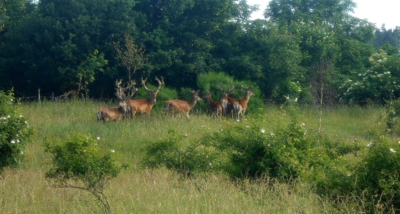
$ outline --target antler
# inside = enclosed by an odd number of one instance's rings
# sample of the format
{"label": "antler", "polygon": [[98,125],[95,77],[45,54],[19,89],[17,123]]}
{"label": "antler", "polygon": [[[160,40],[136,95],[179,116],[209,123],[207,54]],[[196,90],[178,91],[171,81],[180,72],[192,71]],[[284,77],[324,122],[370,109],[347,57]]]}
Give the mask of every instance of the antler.
{"label": "antler", "polygon": [[230,89],[226,92],[230,94],[235,88],[235,86],[232,86],[231,89]]}
{"label": "antler", "polygon": [[222,92],[224,92],[224,88],[223,90],[218,82],[217,86],[217,90],[218,89]]}
{"label": "antler", "polygon": [[251,90],[252,88],[252,86],[248,86],[247,88],[242,85],[241,86],[242,88],[246,90]]}
{"label": "antler", "polygon": [[218,82],[217,87],[221,92],[221,93],[225,93],[230,94],[235,88],[235,86],[232,86],[229,90],[225,91],[225,90],[221,88],[220,84]]}
{"label": "antler", "polygon": [[[162,76],[160,81],[157,76],[155,79],[158,83],[159,85],[156,91],[155,92],[157,92],[162,88],[163,88],[164,84],[165,84]],[[143,80],[143,76],[142,78],[142,84],[147,91],[149,91],[154,92],[153,90],[149,89],[145,84],[146,84],[147,78]]]}
{"label": "antler", "polygon": [[139,89],[133,86],[132,87],[129,91],[128,95],[126,96],[126,100],[128,100],[132,98],[137,92]]}
{"label": "antler", "polygon": [[163,77],[161,75],[161,82],[158,78],[157,76],[155,79],[159,84],[159,88],[158,86],[157,92],[162,88],[163,88],[165,84],[164,81]]}
{"label": "antler", "polygon": [[145,79],[144,80],[142,76],[141,80],[143,87],[148,91],[153,91],[151,89],[147,88],[146,84],[147,78]]}
{"label": "antler", "polygon": [[[117,98],[121,101],[125,101],[131,98],[138,90],[138,89],[133,86],[137,84],[136,83],[135,81],[132,81],[124,87],[121,86],[122,82],[122,78],[120,81],[116,80],[116,94]],[[129,92],[127,96],[125,93],[125,91],[128,91],[129,89]]]}

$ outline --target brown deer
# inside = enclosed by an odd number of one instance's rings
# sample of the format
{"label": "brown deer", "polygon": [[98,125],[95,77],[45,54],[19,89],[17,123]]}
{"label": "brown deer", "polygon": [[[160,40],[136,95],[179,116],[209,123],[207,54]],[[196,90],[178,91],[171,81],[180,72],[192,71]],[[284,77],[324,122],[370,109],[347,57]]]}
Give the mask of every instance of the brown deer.
{"label": "brown deer", "polygon": [[[116,95],[119,102],[119,106],[115,107],[103,107],[98,109],[97,114],[97,119],[99,123],[102,119],[104,123],[105,123],[109,121],[118,120],[122,119],[125,115],[129,113],[129,107],[127,104],[128,100],[130,100],[138,90],[138,89],[134,87],[135,83],[131,82],[127,87],[121,87],[122,80],[118,81],[116,81]],[[127,96],[124,91],[128,91],[129,89],[129,92]]]}
{"label": "brown deer", "polygon": [[245,93],[244,98],[236,100],[233,104],[234,112],[236,118],[235,118],[238,122],[239,120],[239,115],[243,115],[241,116],[243,117],[245,113],[248,106],[248,103],[251,96],[255,96],[255,94],[251,91],[252,87],[250,86],[246,88],[242,86],[241,87],[245,89]]}
{"label": "brown deer", "polygon": [[191,91],[192,97],[191,101],[177,100],[178,99],[173,100],[169,100],[165,102],[164,108],[167,114],[178,113],[185,113],[188,119],[190,118],[189,115],[190,110],[196,105],[197,101],[202,101],[202,100],[198,95],[199,91],[195,91],[193,90]]}
{"label": "brown deer", "polygon": [[222,114],[225,116],[229,114],[232,114],[233,108],[233,104],[235,100],[231,97],[229,97],[229,96],[235,88],[234,86],[230,87],[232,88],[226,91],[220,87],[220,84],[217,84],[217,88],[220,90],[221,96],[221,102],[223,109],[223,110]]}
{"label": "brown deer", "polygon": [[152,109],[156,102],[157,93],[158,93],[160,89],[164,87],[165,83],[164,82],[163,77],[161,77],[161,80],[156,77],[155,79],[158,83],[159,85],[156,91],[150,89],[146,87],[146,85],[147,77],[144,81],[142,77],[142,84],[148,93],[149,94],[149,98],[145,99],[138,99],[132,100],[132,99],[128,101],[128,106],[130,107],[131,117],[134,118],[134,117],[137,113],[141,114],[145,114],[149,115]]}
{"label": "brown deer", "polygon": [[223,107],[221,103],[213,100],[212,97],[211,93],[208,91],[207,91],[205,96],[202,98],[206,98],[208,100],[209,106],[210,115],[215,116],[213,115],[218,116],[222,115]]}

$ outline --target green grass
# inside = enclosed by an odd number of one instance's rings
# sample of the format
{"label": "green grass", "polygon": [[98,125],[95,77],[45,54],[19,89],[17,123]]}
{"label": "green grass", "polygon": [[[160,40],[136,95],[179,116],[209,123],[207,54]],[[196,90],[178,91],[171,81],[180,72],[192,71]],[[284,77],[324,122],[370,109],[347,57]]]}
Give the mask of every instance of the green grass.
{"label": "green grass", "polygon": [[[151,115],[141,115],[131,120],[127,119],[118,122],[98,123],[95,114],[98,107],[110,105],[102,103],[72,101],[64,103],[54,103],[48,102],[23,104],[24,114],[30,125],[37,131],[33,141],[26,148],[24,166],[19,169],[5,171],[0,180],[1,205],[0,213],[100,213],[101,211],[92,196],[78,190],[50,188],[43,175],[51,166],[51,157],[44,153],[43,142],[56,143],[75,133],[89,134],[94,137],[100,137],[99,144],[104,150],[115,150],[121,157],[121,162],[129,163],[132,167],[124,172],[107,186],[105,193],[109,198],[110,205],[114,213],[339,213],[350,213],[363,212],[362,208],[349,199],[345,199],[338,203],[334,203],[315,194],[310,186],[300,183],[290,185],[272,181],[273,185],[267,185],[267,178],[241,183],[232,182],[222,175],[211,174],[189,180],[183,179],[173,172],[163,169],[150,170],[142,168],[140,164],[145,146],[165,136],[169,129],[173,128],[187,135],[187,143],[199,139],[206,133],[218,130],[224,127],[225,123],[235,123],[230,119],[216,119],[204,114],[196,107],[189,120],[184,116],[168,117],[158,110]],[[354,107],[323,108],[322,121],[322,131],[332,138],[352,143],[356,140],[362,144],[368,144],[365,135],[370,127],[379,123],[385,112],[384,108],[378,107],[362,108]],[[257,111],[270,118],[264,129],[272,133],[276,128],[286,126],[290,119],[286,110],[277,106],[268,106]],[[307,129],[317,130],[319,117],[314,107],[301,107],[297,110],[298,122],[306,124]],[[240,122],[245,123],[260,116],[249,109],[246,118]]]}

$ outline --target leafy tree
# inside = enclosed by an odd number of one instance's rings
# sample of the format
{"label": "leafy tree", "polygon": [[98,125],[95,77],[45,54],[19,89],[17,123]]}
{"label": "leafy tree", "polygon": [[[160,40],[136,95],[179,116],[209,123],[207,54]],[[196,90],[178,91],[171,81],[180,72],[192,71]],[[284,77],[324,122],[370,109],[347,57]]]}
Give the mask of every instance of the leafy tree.
{"label": "leafy tree", "polygon": [[94,75],[95,77],[96,72],[103,72],[103,67],[107,64],[107,60],[105,60],[103,54],[98,54],[100,53],[96,50],[95,49],[94,53],[89,55],[86,60],[81,62],[76,70],[77,74],[76,75],[78,79],[78,91],[84,90],[85,94],[85,98],[89,98],[88,97],[89,90],[87,86],[95,80]]}
{"label": "leafy tree", "polygon": [[0,173],[7,167],[16,167],[22,160],[24,156],[23,150],[29,141],[33,134],[33,129],[29,125],[26,119],[22,114],[22,110],[15,102],[13,91],[10,91],[7,93],[0,91]]}
{"label": "leafy tree", "polygon": [[116,58],[123,64],[127,71],[128,77],[128,81],[131,82],[132,74],[136,72],[138,70],[143,68],[145,63],[147,62],[147,58],[145,58],[144,54],[145,50],[143,48],[139,48],[134,42],[133,39],[126,34],[124,37],[125,44],[123,48],[119,43],[120,42],[114,43],[114,46],[117,52],[117,54]]}
{"label": "leafy tree", "polygon": [[109,61],[109,65],[104,75],[95,74],[93,78],[99,78],[92,87],[102,87],[102,82],[107,82],[106,77],[111,83],[118,74],[117,62],[114,58],[114,51],[113,42],[122,38],[126,32],[135,32],[132,20],[136,14],[132,9],[136,3],[132,0],[125,0],[121,1],[107,0],[101,1],[95,4],[89,0],[78,1],[72,0],[45,0],[37,2],[37,12],[33,13],[31,18],[27,19],[16,27],[7,31],[4,36],[8,43],[5,47],[5,54],[1,57],[4,61],[5,68],[11,75],[7,78],[17,90],[28,94],[40,87],[46,93],[54,92],[59,93],[76,87],[76,74],[82,66],[87,63],[88,59],[93,59],[93,53],[97,50],[100,56]]}

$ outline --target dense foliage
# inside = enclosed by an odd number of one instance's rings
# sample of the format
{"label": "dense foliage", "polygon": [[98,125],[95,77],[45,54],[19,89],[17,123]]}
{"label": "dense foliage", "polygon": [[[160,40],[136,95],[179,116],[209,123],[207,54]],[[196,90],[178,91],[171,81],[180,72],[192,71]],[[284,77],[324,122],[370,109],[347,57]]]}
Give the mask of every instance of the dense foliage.
{"label": "dense foliage", "polygon": [[[39,1],[17,0],[0,2],[0,79],[0,90],[14,87],[17,96],[33,96],[39,88],[46,97],[54,92],[56,96],[75,89],[81,96],[102,97],[113,97],[113,81],[121,78],[138,80],[142,77],[164,76],[167,86],[176,90],[187,88],[198,89],[197,80],[200,75],[212,72],[222,72],[239,81],[251,82],[259,87],[261,92],[258,96],[278,102],[284,102],[283,96],[299,97],[302,102],[310,102],[313,95],[311,84],[319,74],[313,68],[322,62],[330,62],[332,71],[325,83],[331,89],[323,97],[329,100],[358,103],[375,102],[382,103],[390,97],[397,98],[400,93],[396,84],[400,81],[399,44],[397,39],[398,29],[378,29],[371,23],[354,17],[349,13],[356,7],[352,0],[313,1],[272,0],[264,11],[265,19],[249,20],[250,15],[256,8],[248,5],[246,1],[220,0],[169,0],[165,1],[153,0],[140,1],[126,0],[100,0],[95,2],[88,0],[43,0]],[[380,49],[387,53],[387,61],[379,66],[371,60],[384,54]],[[389,78],[394,81],[389,85],[379,88]],[[131,60],[121,58],[121,56],[133,56]],[[376,79],[382,73],[384,79]]]}

